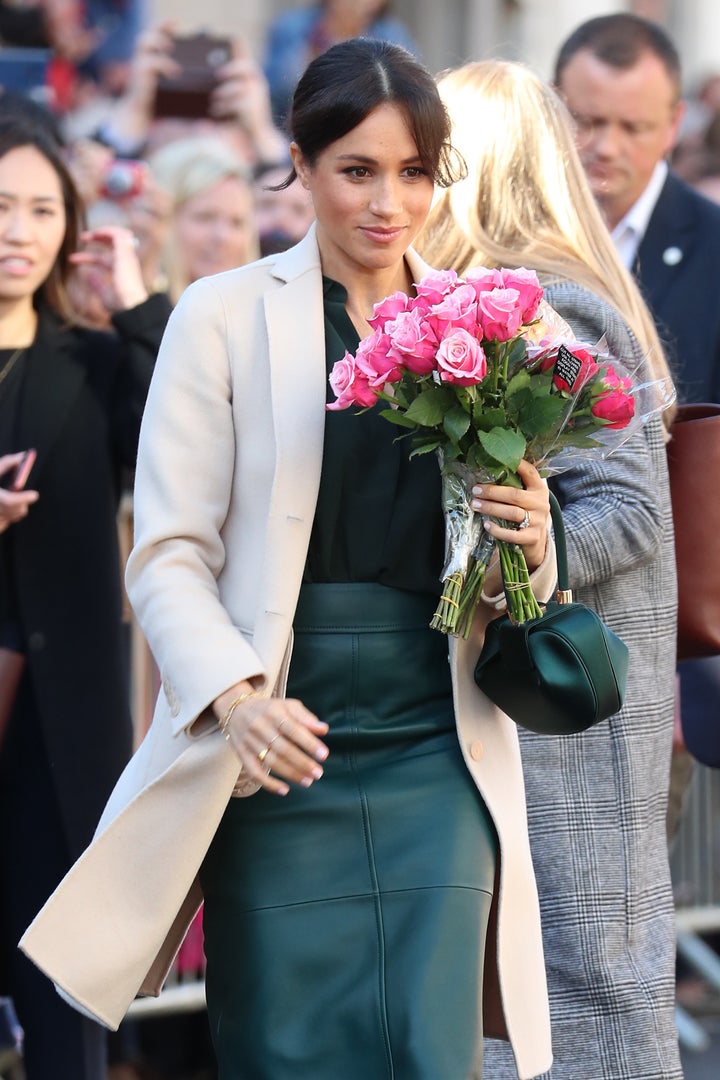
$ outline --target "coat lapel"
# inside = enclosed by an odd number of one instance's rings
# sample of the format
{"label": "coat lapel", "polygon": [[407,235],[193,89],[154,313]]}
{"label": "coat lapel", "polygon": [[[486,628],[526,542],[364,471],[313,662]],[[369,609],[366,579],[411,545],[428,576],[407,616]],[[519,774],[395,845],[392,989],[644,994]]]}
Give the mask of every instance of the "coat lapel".
{"label": "coat lapel", "polygon": [[18,419],[19,445],[37,449],[37,459],[33,469],[33,482],[41,475],[44,465],[80,391],[85,380],[85,369],[73,353],[77,341],[71,329],[62,329],[53,314],[41,310],[35,341],[29,350]]}
{"label": "coat lapel", "polygon": [[688,200],[683,197],[681,182],[670,173],[662,189],[645,234],[639,248],[634,271],[652,308],[657,311],[661,310],[666,293],[691,254],[695,239],[696,221]]}
{"label": "coat lapel", "polygon": [[282,656],[289,637],[311,533],[320,480],[324,434],[326,381],[322,287],[320,260],[313,228],[301,243],[276,260],[273,274],[285,284],[266,293],[265,303],[276,458],[264,554],[263,579],[267,584],[263,610],[257,613],[255,644],[260,655]]}

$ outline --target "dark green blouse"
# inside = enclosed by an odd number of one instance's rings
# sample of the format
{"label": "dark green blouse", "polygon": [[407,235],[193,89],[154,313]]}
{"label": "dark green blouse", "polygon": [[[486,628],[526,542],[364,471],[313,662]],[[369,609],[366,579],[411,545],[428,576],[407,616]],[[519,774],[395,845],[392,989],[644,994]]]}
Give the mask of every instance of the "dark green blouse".
{"label": "dark green blouse", "polygon": [[[381,417],[377,406],[359,415],[356,408],[327,413],[320,489],[308,555],[305,578],[307,582],[374,582],[402,589],[439,594],[444,546],[444,535],[439,468],[435,454],[409,460],[409,439],[395,441],[400,430]],[[355,352],[360,339],[346,311],[347,292],[342,285],[323,277],[326,366],[328,373],[346,351]],[[327,401],[335,398],[328,384]]]}

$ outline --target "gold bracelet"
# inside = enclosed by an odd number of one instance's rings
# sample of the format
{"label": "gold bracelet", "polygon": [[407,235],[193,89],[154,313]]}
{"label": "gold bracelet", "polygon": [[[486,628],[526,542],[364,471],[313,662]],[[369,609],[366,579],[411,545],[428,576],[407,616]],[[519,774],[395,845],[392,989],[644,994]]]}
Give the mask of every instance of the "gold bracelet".
{"label": "gold bracelet", "polygon": [[225,713],[219,721],[219,727],[224,737],[228,742],[230,739],[229,724],[235,709],[242,703],[255,697],[262,696],[261,691],[253,690],[242,694],[232,701]]}

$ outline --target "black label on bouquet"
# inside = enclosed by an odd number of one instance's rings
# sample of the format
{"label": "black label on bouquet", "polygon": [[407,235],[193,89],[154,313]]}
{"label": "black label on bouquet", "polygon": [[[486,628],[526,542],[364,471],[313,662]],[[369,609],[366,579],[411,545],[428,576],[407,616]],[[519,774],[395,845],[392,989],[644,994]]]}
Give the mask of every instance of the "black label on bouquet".
{"label": "black label on bouquet", "polygon": [[561,345],[558,350],[557,358],[554,367],[554,374],[564,381],[571,392],[582,368],[582,361],[571,352],[565,345]]}

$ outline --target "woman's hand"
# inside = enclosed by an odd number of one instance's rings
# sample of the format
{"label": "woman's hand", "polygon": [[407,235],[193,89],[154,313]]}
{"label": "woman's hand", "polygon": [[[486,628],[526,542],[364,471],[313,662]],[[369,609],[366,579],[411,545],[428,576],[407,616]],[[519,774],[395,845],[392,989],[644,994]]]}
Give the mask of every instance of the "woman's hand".
{"label": "woman's hand", "polygon": [[147,138],[153,122],[156,93],[160,77],[174,78],[181,73],[181,67],[172,57],[175,23],[167,21],[154,25],[139,35],[135,46],[126,90],[115,103],[109,113],[106,126],[111,133],[124,143],[143,144]]}
{"label": "woman's hand", "polygon": [[[522,546],[528,568],[531,572],[540,566],[545,556],[549,526],[549,497],[547,484],[533,465],[526,461],[521,461],[517,471],[524,485],[523,489],[484,482],[473,487],[472,509],[484,516],[486,531],[496,539]],[[503,520],[513,524],[505,528],[492,518]]]}
{"label": "woman's hand", "polygon": [[[238,755],[243,776],[276,795],[287,795],[290,789],[287,782],[307,787],[323,776],[321,764],[328,756],[328,747],[318,738],[328,732],[328,725],[321,721],[298,700],[292,699],[268,698],[258,696],[247,699],[233,709],[229,721],[225,726],[224,733]],[[220,721],[225,716],[234,699],[253,688],[247,684],[239,684],[215,700],[213,708]]]}
{"label": "woman's hand", "polygon": [[[0,533],[4,531],[12,524],[27,516],[30,506],[38,500],[39,492],[32,490],[18,490],[0,486]],[[0,456],[0,479],[21,465],[26,458],[26,452],[21,452]]]}
{"label": "woman's hand", "polygon": [[289,157],[288,140],[273,124],[269,86],[261,67],[254,58],[246,42],[237,38],[233,43],[233,58],[217,70],[218,83],[212,92],[209,111],[212,118],[217,120],[232,119],[245,131],[249,138],[254,159],[262,162],[283,161]]}
{"label": "woman's hand", "polygon": [[105,226],[82,233],[81,239],[87,250],[71,254],[70,259],[75,266],[82,268],[82,277],[89,286],[93,295],[100,298],[105,309],[110,313],[131,309],[147,299],[148,293],[143,279],[141,265],[137,254],[135,238],[129,229],[119,226]]}

